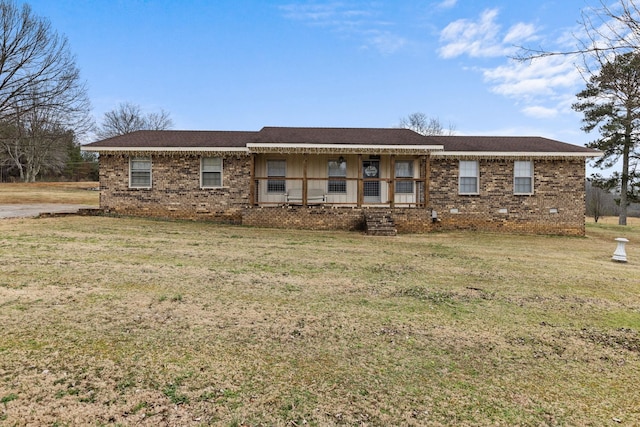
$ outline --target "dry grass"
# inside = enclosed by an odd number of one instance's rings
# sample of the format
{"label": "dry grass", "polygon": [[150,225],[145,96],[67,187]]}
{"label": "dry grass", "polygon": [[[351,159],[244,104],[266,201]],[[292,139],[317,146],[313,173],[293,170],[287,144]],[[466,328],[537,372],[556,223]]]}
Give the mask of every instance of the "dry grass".
{"label": "dry grass", "polygon": [[44,183],[0,183],[0,204],[53,203],[99,205],[99,191],[87,191],[100,185],[96,182],[61,182],[57,183],[43,182]]}
{"label": "dry grass", "polygon": [[[0,424],[15,425],[342,425],[577,425],[640,424],[640,249],[640,223],[624,228],[604,223],[587,225],[587,238],[528,236],[475,233],[440,233],[377,239],[354,233],[269,230],[196,223],[101,217],[66,217],[0,221]],[[610,261],[618,235],[630,238],[627,265]]]}

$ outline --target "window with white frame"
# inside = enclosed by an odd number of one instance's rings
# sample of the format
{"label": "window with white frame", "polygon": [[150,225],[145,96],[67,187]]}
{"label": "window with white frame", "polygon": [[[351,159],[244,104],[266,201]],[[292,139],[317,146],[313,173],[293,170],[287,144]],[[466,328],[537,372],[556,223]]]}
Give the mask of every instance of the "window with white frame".
{"label": "window with white frame", "polygon": [[286,160],[267,160],[267,193],[286,193]]}
{"label": "window with white frame", "polygon": [[129,184],[130,188],[151,188],[151,177],[152,163],[150,157],[134,157],[130,159],[129,166]]}
{"label": "window with white frame", "polygon": [[468,195],[479,194],[479,172],[478,161],[459,161],[459,194],[466,194]]}
{"label": "window with white frame", "polygon": [[213,188],[222,186],[222,174],[223,162],[222,158],[218,157],[205,157],[201,159],[201,188]]}
{"label": "window with white frame", "polygon": [[525,195],[533,194],[533,161],[514,161],[514,194],[527,194]]}
{"label": "window with white frame", "polygon": [[345,194],[347,191],[347,185],[346,181],[347,171],[347,162],[343,159],[338,160],[329,160],[328,163],[328,178],[329,176],[327,192],[337,194]]}
{"label": "window with white frame", "polygon": [[[395,163],[395,178],[413,178],[413,166],[414,162],[410,160],[397,160]],[[401,180],[395,182],[395,193],[401,193],[410,194],[414,192],[413,188],[414,182]]]}

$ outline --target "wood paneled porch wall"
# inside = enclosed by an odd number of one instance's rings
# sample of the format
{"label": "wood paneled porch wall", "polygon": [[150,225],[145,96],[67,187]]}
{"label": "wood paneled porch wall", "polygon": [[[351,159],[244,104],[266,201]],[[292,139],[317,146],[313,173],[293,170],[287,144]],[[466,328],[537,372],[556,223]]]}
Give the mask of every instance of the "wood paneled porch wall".
{"label": "wood paneled porch wall", "polygon": [[[431,162],[431,155],[423,155],[419,157],[420,177],[414,182],[422,182],[424,194],[422,196],[422,202],[416,201],[416,206],[426,209],[430,209],[429,202],[430,202]],[[257,195],[256,181],[259,179],[268,179],[268,177],[256,177],[256,153],[250,154],[250,179],[249,198],[251,205],[256,206],[260,204]],[[396,155],[390,155],[390,177],[376,180],[388,184],[389,188],[387,201],[381,203],[388,204],[391,208],[395,208],[395,169]],[[308,183],[310,179],[308,176],[308,165],[309,153],[303,153],[303,170],[302,177],[286,177],[287,180],[291,180],[302,179],[302,206],[308,206]],[[346,180],[357,180],[357,198],[356,206],[361,208],[364,204],[364,184],[365,180],[362,175],[363,155],[358,153],[357,158],[359,174],[357,178],[343,178]],[[329,179],[329,176],[324,178],[310,178],[313,179]],[[415,197],[419,198],[421,194],[417,193]]]}

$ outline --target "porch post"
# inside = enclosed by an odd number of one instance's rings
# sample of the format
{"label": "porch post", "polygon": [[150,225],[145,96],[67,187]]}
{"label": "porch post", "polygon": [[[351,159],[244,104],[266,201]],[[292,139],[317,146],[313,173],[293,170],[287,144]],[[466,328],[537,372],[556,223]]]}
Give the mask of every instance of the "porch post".
{"label": "porch post", "polygon": [[357,193],[357,207],[362,207],[363,201],[363,171],[362,154],[358,154],[358,170]]}
{"label": "porch post", "polygon": [[431,165],[431,161],[430,163],[431,158],[430,154],[423,156],[424,166],[424,205],[425,209],[430,209],[430,181]]}
{"label": "porch post", "polygon": [[388,190],[390,207],[393,208],[395,207],[395,167],[396,155],[391,155],[390,160],[390,175],[389,186]]}
{"label": "porch post", "polygon": [[305,207],[307,206],[307,197],[308,183],[307,178],[308,160],[308,156],[305,152],[303,155],[303,172],[302,193],[302,206]]}
{"label": "porch post", "polygon": [[249,206],[255,206],[257,203],[256,195],[255,174],[255,158],[256,154],[251,152],[250,157],[250,162],[249,166],[250,172],[249,195]]}

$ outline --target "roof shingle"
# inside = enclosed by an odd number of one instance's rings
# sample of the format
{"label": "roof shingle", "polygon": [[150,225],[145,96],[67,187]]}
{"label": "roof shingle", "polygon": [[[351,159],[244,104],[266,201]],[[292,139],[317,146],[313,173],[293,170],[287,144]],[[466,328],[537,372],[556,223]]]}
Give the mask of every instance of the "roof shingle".
{"label": "roof shingle", "polygon": [[325,128],[303,127],[265,127],[258,131],[193,131],[175,130],[153,131],[138,131],[85,145],[89,150],[148,149],[180,149],[231,148],[246,149],[248,144],[304,144],[385,146],[444,146],[443,155],[448,152],[521,153],[568,153],[598,156],[599,152],[588,148],[541,137],[505,136],[424,136],[408,129],[394,128]]}
{"label": "roof shingle", "polygon": [[422,135],[408,129],[396,128],[325,128],[303,127],[264,127],[257,135],[256,143],[275,143],[328,144],[378,145],[425,145],[429,144]]}
{"label": "roof shingle", "polygon": [[234,147],[243,148],[255,138],[256,132],[244,131],[201,131],[167,130],[156,131],[148,130],[142,130],[91,143],[85,147],[106,148],[187,148]]}
{"label": "roof shingle", "polygon": [[427,138],[433,142],[431,143],[443,145],[445,152],[525,152],[532,153],[541,152],[584,153],[597,153],[597,151],[588,148],[541,137],[521,136],[432,136]]}

